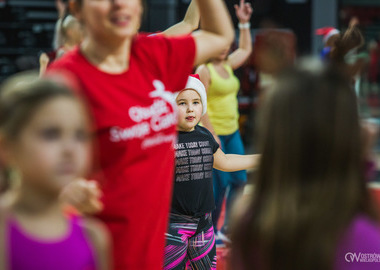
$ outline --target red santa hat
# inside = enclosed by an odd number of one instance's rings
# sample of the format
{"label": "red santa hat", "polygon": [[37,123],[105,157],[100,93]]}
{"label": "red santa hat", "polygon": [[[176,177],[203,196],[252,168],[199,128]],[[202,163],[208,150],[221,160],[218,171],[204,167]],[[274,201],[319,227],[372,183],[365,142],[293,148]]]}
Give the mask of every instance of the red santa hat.
{"label": "red santa hat", "polygon": [[[190,90],[195,90],[199,95],[201,99],[202,107],[202,116],[206,113],[207,109],[207,95],[205,87],[201,81],[198,74],[191,74],[188,78],[188,80],[185,87],[182,91],[185,90],[192,89]],[[176,99],[178,95],[181,91],[174,94],[175,99]]]}
{"label": "red santa hat", "polygon": [[339,30],[333,27],[324,27],[316,30],[316,34],[318,35],[322,35],[323,37],[323,42],[326,44],[329,38],[334,35],[339,34],[340,32]]}

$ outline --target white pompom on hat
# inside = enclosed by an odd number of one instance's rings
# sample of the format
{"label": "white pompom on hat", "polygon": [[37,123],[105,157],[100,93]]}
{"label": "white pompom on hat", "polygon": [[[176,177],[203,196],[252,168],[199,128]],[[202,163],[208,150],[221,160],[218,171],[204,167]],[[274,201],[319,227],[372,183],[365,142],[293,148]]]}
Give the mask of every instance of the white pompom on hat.
{"label": "white pompom on hat", "polygon": [[201,81],[198,74],[191,74],[188,78],[188,80],[184,89],[174,94],[174,98],[176,99],[178,95],[181,91],[191,89],[196,91],[199,95],[201,99],[202,105],[202,116],[206,113],[207,109],[207,95],[205,87]]}

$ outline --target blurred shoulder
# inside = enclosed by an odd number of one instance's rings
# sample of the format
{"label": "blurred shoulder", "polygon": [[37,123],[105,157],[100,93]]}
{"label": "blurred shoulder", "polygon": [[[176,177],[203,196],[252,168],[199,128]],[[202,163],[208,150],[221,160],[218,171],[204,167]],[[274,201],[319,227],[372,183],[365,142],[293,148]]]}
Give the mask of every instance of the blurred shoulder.
{"label": "blurred shoulder", "polygon": [[110,235],[105,225],[101,222],[94,218],[84,217],[86,218],[81,218],[81,220],[80,224],[85,232],[92,242],[94,244],[99,247],[105,247],[109,245],[110,241]]}
{"label": "blurred shoulder", "polygon": [[48,70],[61,69],[61,68],[72,67],[78,66],[83,60],[84,59],[80,52],[79,46],[78,46],[73,49],[64,53],[60,58],[54,61],[48,66]]}
{"label": "blurred shoulder", "polygon": [[348,248],[353,249],[349,251],[355,250],[359,252],[380,252],[380,227],[378,223],[365,215],[357,215],[351,222],[346,230],[340,243],[340,247]]}

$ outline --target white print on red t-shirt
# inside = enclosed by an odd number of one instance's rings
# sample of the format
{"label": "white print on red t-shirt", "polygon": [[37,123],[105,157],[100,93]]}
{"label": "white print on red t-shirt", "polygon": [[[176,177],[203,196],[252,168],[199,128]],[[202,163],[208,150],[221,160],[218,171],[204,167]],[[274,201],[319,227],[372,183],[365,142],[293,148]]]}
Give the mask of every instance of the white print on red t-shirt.
{"label": "white print on red t-shirt", "polygon": [[[152,105],[146,107],[134,106],[129,109],[128,114],[132,121],[138,123],[129,127],[123,128],[116,126],[110,128],[110,142],[116,142],[125,141],[138,138],[145,138],[142,142],[142,148],[146,148],[163,143],[175,141],[175,135],[168,135],[157,133],[172,126],[177,124],[177,117],[176,108],[173,95],[171,92],[165,91],[165,86],[160,80],[154,80],[153,83],[155,90],[148,95],[153,98],[160,98],[154,100]],[[174,109],[170,110],[168,103]],[[146,137],[150,135],[152,137]]]}
{"label": "white print on red t-shirt", "polygon": [[144,149],[166,142],[166,143],[170,143],[173,145],[177,138],[176,134],[164,135],[166,134],[158,134],[158,135],[145,139],[142,144],[142,148]]}
{"label": "white print on red t-shirt", "polygon": [[165,92],[165,87],[163,83],[159,80],[155,80],[154,79],[153,84],[155,88],[155,91],[153,91],[150,93],[150,97],[156,98],[154,97],[160,97],[164,100],[168,102],[172,107],[173,111],[176,111],[177,107],[176,106],[174,97],[172,92],[166,91]]}
{"label": "white print on red t-shirt", "polygon": [[149,123],[145,122],[143,122],[143,123],[135,125],[131,127],[127,128],[113,127],[110,130],[110,139],[112,142],[116,142],[125,141],[136,138],[140,138],[150,134],[150,130]]}
{"label": "white print on red t-shirt", "polygon": [[157,115],[161,115],[170,111],[168,107],[166,102],[163,100],[155,100],[153,104],[152,105],[148,107],[144,107],[136,106],[130,108],[128,112],[131,119],[137,123],[150,118],[153,116]]}

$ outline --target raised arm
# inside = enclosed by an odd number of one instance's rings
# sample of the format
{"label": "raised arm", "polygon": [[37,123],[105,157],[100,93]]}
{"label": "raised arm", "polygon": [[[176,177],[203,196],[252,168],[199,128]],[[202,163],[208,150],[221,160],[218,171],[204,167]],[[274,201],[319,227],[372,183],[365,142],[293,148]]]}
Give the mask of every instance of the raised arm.
{"label": "raised arm", "polygon": [[243,65],[250,55],[252,51],[252,42],[250,28],[250,20],[253,10],[250,3],[244,3],[244,0],[240,0],[240,5],[234,5],[236,15],[239,21],[239,48],[229,55],[228,60],[229,64],[231,65],[232,69],[236,69]]}
{"label": "raised arm", "polygon": [[226,154],[219,148],[214,154],[214,168],[222,171],[229,172],[249,169],[257,167],[259,163],[260,156],[259,154],[249,155]]}
{"label": "raised arm", "polygon": [[230,16],[229,16],[227,8],[222,0],[197,0],[197,2],[202,20],[202,29],[193,33],[197,48],[194,66],[204,63],[209,59],[218,55],[227,47],[232,43],[234,36],[234,32]]}
{"label": "raised arm", "polygon": [[47,68],[49,62],[49,58],[47,54],[45,53],[41,53],[40,57],[39,58],[40,67],[39,68],[39,73],[40,77],[44,74]]}
{"label": "raised arm", "polygon": [[62,35],[58,32],[60,32],[61,25],[61,21],[63,18],[66,12],[67,6],[67,4],[61,0],[56,0],[55,3],[58,14],[58,19],[55,25],[55,29],[53,39],[53,49],[56,50],[63,44]]}
{"label": "raised arm", "polygon": [[192,0],[186,12],[184,19],[180,22],[172,26],[166,30],[162,32],[165,36],[176,36],[180,35],[189,34],[195,30],[199,27],[200,15],[199,10],[197,6],[196,0]]}

